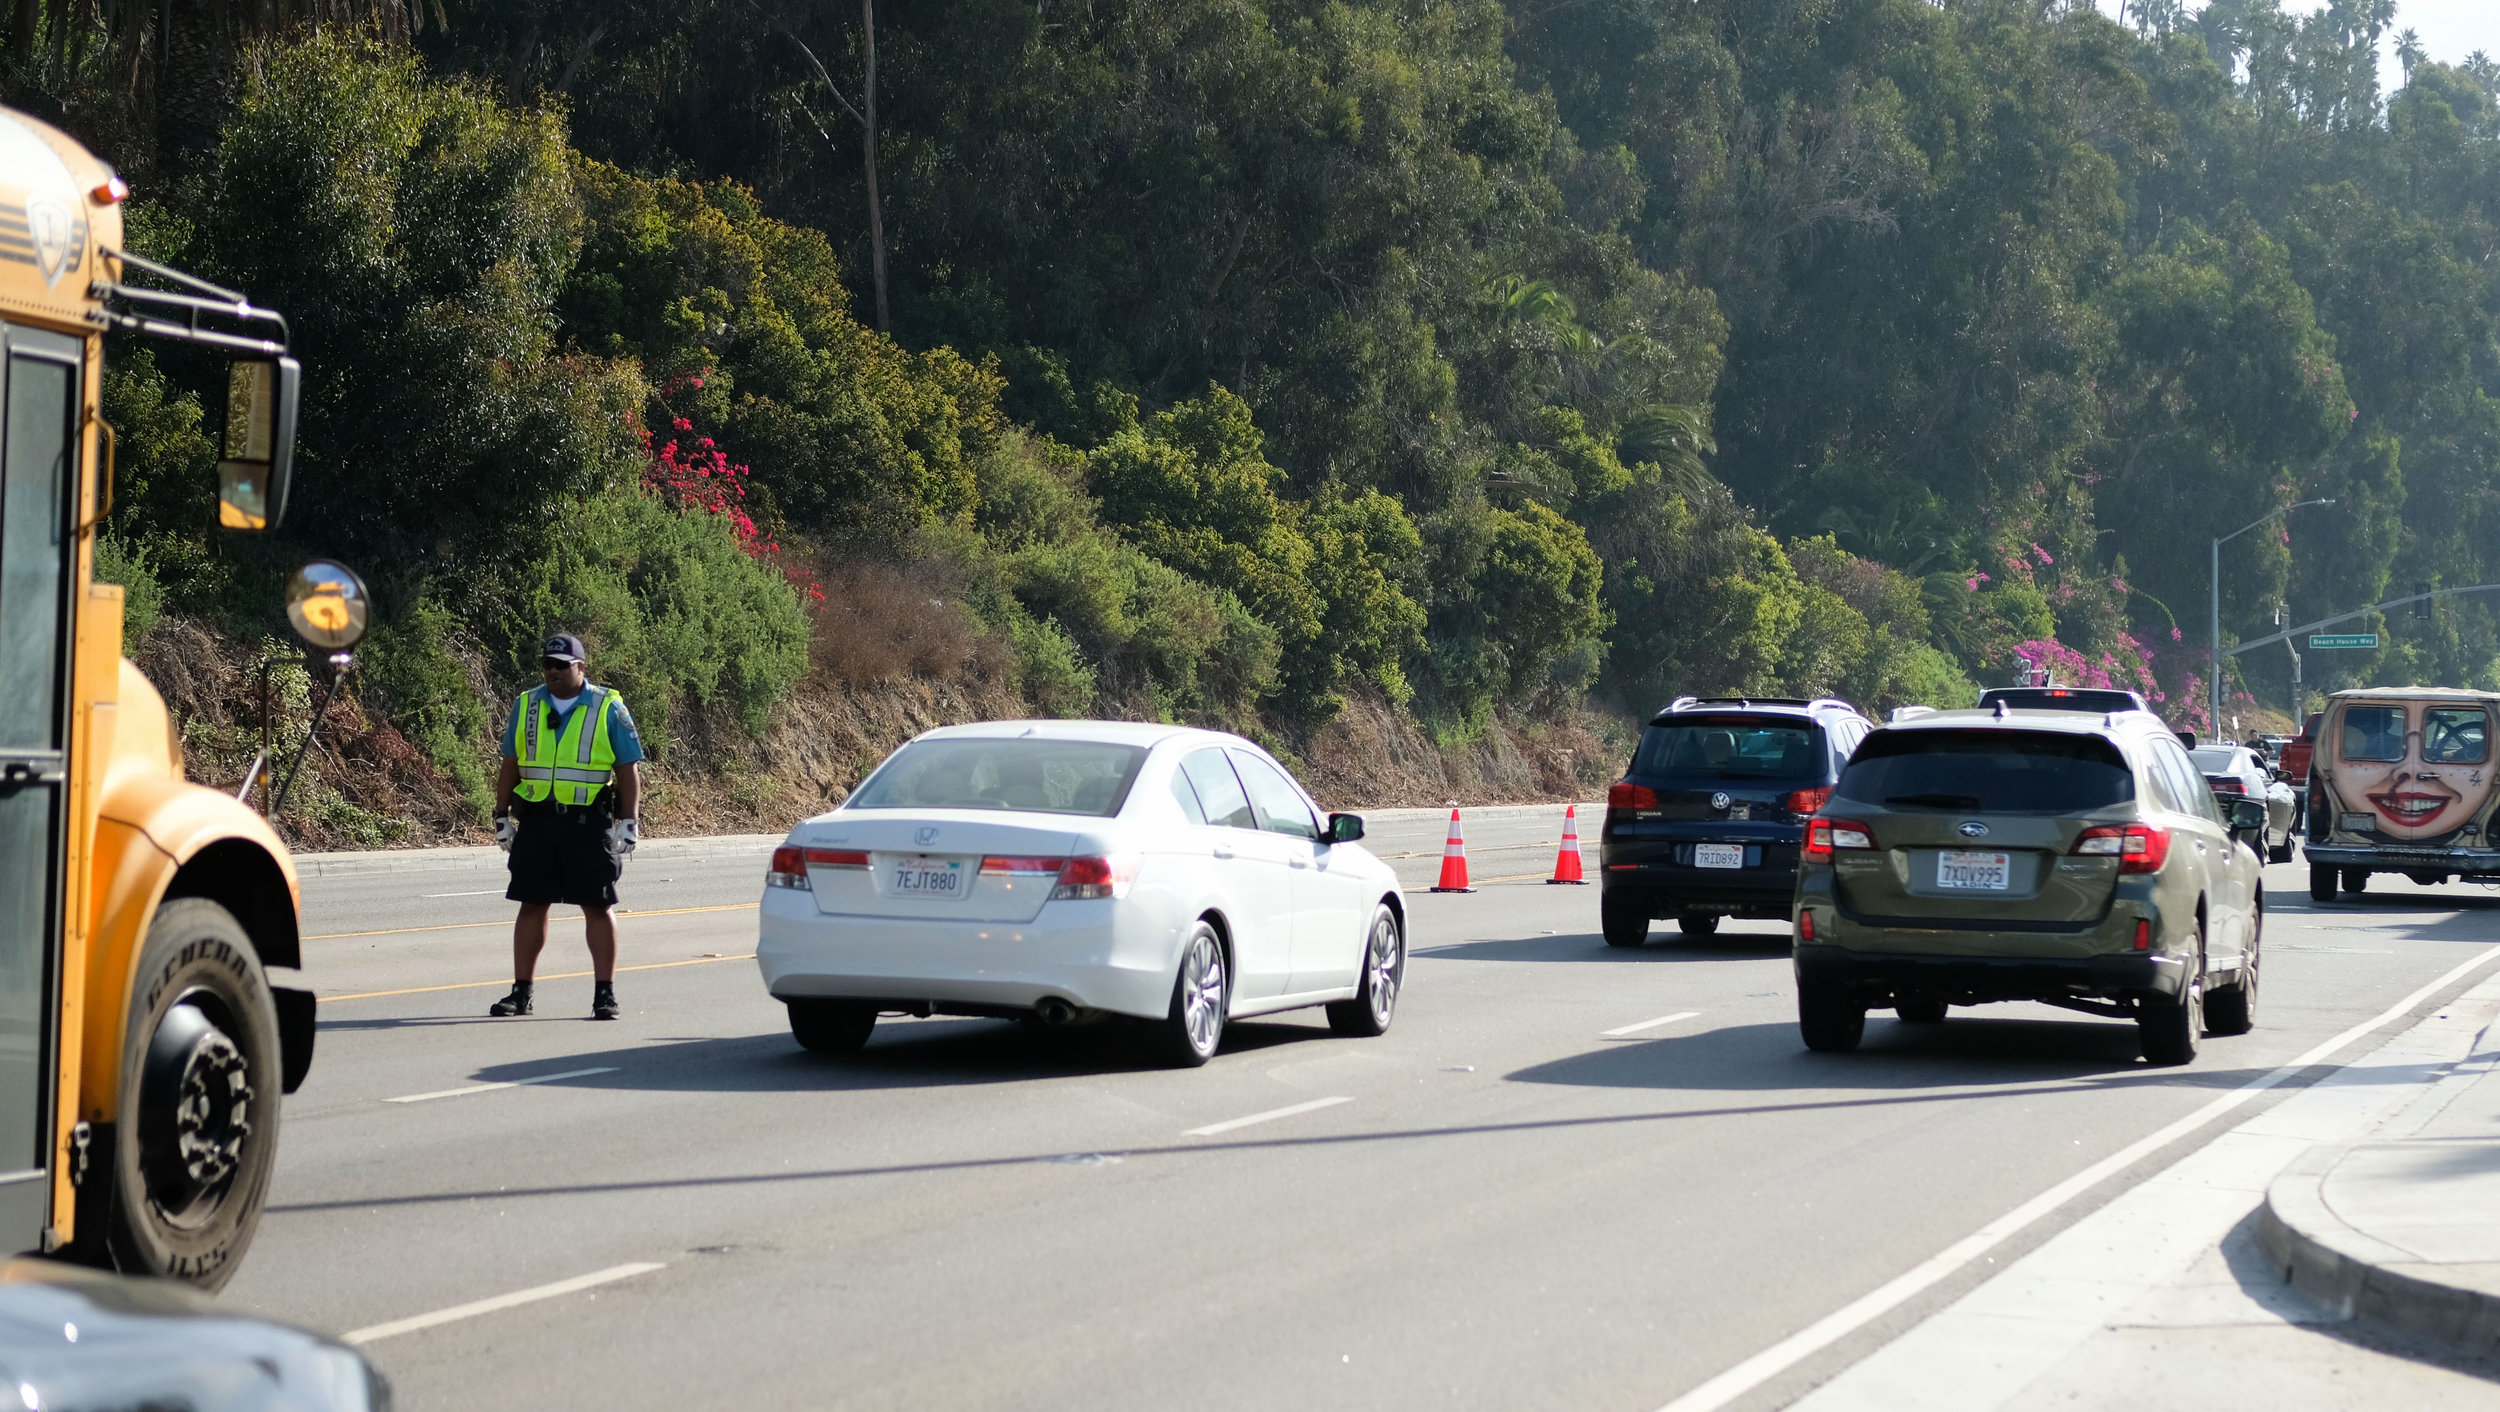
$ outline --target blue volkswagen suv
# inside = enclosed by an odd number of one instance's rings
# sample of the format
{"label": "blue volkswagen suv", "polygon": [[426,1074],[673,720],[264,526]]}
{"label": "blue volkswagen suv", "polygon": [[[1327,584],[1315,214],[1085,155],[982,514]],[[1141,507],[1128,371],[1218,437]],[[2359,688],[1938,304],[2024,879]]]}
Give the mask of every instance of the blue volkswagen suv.
{"label": "blue volkswagen suv", "polygon": [[1625,777],[1610,788],[1601,842],[1602,930],[1609,946],[1643,946],[1654,919],[1674,918],[1686,937],[1710,936],[1724,916],[1786,919],[1790,914],[1806,820],[1829,798],[1843,765],[1875,725],[1854,707],[1838,699],[1681,697],[1645,728]]}

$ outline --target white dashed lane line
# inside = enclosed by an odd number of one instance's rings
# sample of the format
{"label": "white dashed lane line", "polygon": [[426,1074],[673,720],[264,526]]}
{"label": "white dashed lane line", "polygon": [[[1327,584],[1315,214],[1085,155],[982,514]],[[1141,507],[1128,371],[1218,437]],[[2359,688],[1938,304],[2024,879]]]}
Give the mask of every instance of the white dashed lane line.
{"label": "white dashed lane line", "polygon": [[547,1083],[567,1079],[584,1077],[618,1071],[616,1066],[603,1066],[534,1076],[508,1081],[500,1081],[411,1095],[388,1098],[383,1101],[394,1103],[412,1103]]}
{"label": "white dashed lane line", "polygon": [[1676,1013],[1600,1032],[1602,1037],[1621,1037],[1695,1017],[1702,1013],[1689,1011]]}
{"label": "white dashed lane line", "polygon": [[1307,1113],[1353,1101],[1350,1096],[1331,1096],[1186,1130],[1185,1136],[1213,1136],[1252,1125]]}
{"label": "white dashed lane line", "polygon": [[625,1264],[532,1288],[351,1331],[340,1336],[345,1343],[361,1345],[542,1300],[558,1297],[666,1267],[660,1263],[641,1262]]}

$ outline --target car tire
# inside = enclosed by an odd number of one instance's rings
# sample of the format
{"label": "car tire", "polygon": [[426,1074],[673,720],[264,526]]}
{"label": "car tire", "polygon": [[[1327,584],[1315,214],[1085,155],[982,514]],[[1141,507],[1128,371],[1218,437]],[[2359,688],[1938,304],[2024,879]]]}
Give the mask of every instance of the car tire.
{"label": "car tire", "polygon": [[1716,935],[1722,918],[1715,914],[1688,914],[1678,917],[1678,927],[1681,934],[1687,938],[1702,939]]}
{"label": "car tire", "polygon": [[1651,919],[1645,908],[1626,905],[1611,898],[1601,900],[1601,925],[1604,938],[1609,947],[1636,948],[1645,945],[1649,934]]}
{"label": "car tire", "polygon": [[2205,1027],[2204,978],[2202,974],[2202,937],[2200,932],[2196,956],[2197,974],[2192,975],[2178,998],[2148,998],[2138,1013],[2142,1057],[2155,1066],[2173,1066],[2191,1063],[2197,1056],[2199,1042]]}
{"label": "car tire", "polygon": [[2366,891],[2370,875],[2369,869],[2345,868],[2342,872],[2341,882],[2343,891],[2354,894],[2360,894]]}
{"label": "car tire", "polygon": [[180,898],[159,907],[133,969],[132,1006],[124,1041],[120,1092],[124,1096],[110,1159],[109,1209],[99,1215],[110,1262],[125,1273],[171,1277],[214,1292],[228,1282],[250,1244],[267,1192],[278,1144],[282,1061],[275,1003],[248,935],[226,908],[205,898]]}
{"label": "car tire", "polygon": [[1200,1067],[1218,1051],[1229,1008],[1230,974],[1221,939],[1211,924],[1202,919],[1194,924],[1183,945],[1166,1018],[1154,1026],[1154,1048],[1161,1061],[1172,1067]]}
{"label": "car tire", "polygon": [[1376,1037],[1385,1033],[1392,1022],[1401,988],[1406,954],[1402,931],[1395,913],[1386,904],[1375,907],[1365,938],[1365,956],[1358,983],[1362,993],[1353,999],[1327,1004],[1326,1013],[1332,1032],[1347,1037]]}
{"label": "car tire", "polygon": [[2253,1031],[2259,994],[2261,951],[2257,938],[2253,937],[2242,959],[2235,984],[2212,994],[2205,1002],[2205,1028],[2210,1035],[2227,1037],[2244,1035]]}
{"label": "car tire", "polygon": [[1946,1002],[1939,1000],[1925,1000],[1900,1003],[1894,1007],[1897,1017],[1904,1023],[1924,1025],[1940,1024],[1946,1020],[1949,1008]]}
{"label": "car tire", "polygon": [[2336,899],[2339,870],[2334,867],[2312,862],[2309,869],[2310,882],[2309,891],[2312,900],[2318,902],[2331,902]]}
{"label": "car tire", "polygon": [[860,1051],[868,1041],[879,1016],[874,1003],[843,1000],[813,999],[793,999],[786,1001],[792,1035],[803,1048],[818,1054],[847,1055]]}
{"label": "car tire", "polygon": [[1864,1004],[1847,991],[1826,985],[1800,984],[1798,997],[1800,1030],[1804,1042],[1809,1049],[1818,1052],[1848,1052],[1857,1048],[1862,1038],[1866,1009]]}

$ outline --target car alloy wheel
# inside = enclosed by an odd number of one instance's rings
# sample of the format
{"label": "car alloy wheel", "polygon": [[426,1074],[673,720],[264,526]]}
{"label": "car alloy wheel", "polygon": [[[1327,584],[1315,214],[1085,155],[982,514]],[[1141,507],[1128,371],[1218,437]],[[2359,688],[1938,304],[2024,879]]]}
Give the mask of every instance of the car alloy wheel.
{"label": "car alloy wheel", "polygon": [[1219,1048],[1228,1006],[1228,976],[1222,944],[1212,925],[1202,920],[1195,925],[1183,947],[1167,1017],[1158,1028],[1159,1047],[1168,1061],[1184,1068],[1205,1064]]}
{"label": "car alloy wheel", "polygon": [[1352,1000],[1332,1002],[1326,1007],[1330,1025],[1337,1034],[1372,1038],[1384,1033],[1391,1023],[1402,984],[1404,953],[1402,930],[1394,913],[1385,904],[1375,908],[1368,933],[1360,985],[1362,993]]}

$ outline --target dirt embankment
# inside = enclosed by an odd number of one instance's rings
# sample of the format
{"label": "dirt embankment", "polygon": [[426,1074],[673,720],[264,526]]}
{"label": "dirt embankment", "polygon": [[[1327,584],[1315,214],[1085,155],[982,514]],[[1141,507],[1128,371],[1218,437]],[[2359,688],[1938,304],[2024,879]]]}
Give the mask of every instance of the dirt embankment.
{"label": "dirt embankment", "polygon": [[[774,710],[761,737],[749,735],[728,711],[680,711],[672,747],[646,764],[645,816],[652,837],[776,831],[840,801],[865,773],[913,734],[941,725],[1032,714],[991,656],[978,654],[954,671],[895,670],[863,685],[820,670]],[[1585,799],[1611,779],[1629,742],[1629,725],[1584,710],[1532,723],[1497,722],[1473,742],[1444,746],[1383,701],[1367,698],[1306,738],[1278,740],[1322,804],[1348,809]],[[291,843],[308,851],[485,842],[491,835],[463,785],[385,717],[353,674],[330,699],[279,824]],[[165,697],[184,739],[186,771],[195,781],[233,793],[261,748],[260,662],[273,657],[271,722],[281,778],[303,743],[305,725],[324,693],[280,642],[258,644],[219,633],[195,620],[168,615],[138,647],[135,659]],[[478,660],[468,663],[469,686],[498,723],[512,698]],[[496,740],[470,743],[479,778],[491,779]]]}

